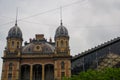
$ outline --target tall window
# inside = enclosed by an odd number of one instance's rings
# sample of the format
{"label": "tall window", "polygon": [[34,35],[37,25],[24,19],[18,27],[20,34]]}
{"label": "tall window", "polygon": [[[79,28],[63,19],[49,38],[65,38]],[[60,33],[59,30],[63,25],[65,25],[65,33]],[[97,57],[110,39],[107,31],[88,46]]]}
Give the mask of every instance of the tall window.
{"label": "tall window", "polygon": [[11,62],[9,65],[9,71],[12,72],[12,70],[13,64]]}
{"label": "tall window", "polygon": [[7,46],[10,46],[10,42],[9,41]]}
{"label": "tall window", "polygon": [[8,74],[8,80],[12,80],[12,74],[10,74],[12,73]]}
{"label": "tall window", "polygon": [[62,60],[61,65],[61,69],[65,69],[65,64]]}
{"label": "tall window", "polygon": [[61,41],[61,47],[63,47],[64,46],[63,41],[62,39]]}
{"label": "tall window", "polygon": [[19,48],[19,42],[17,42],[17,48]]}
{"label": "tall window", "polygon": [[61,72],[61,76],[62,78],[65,77],[65,72]]}
{"label": "tall window", "polygon": [[66,48],[68,46],[68,42],[66,40]]}
{"label": "tall window", "polygon": [[58,46],[58,40],[57,42],[57,48]]}
{"label": "tall window", "polygon": [[12,41],[12,47],[14,47],[14,41]]}

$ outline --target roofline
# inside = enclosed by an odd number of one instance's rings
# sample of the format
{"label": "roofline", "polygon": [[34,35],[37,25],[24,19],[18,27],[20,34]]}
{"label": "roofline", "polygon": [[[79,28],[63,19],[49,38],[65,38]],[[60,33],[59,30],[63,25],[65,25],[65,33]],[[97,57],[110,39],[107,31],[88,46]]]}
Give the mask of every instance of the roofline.
{"label": "roofline", "polygon": [[116,37],[118,38],[115,38],[109,41],[102,43],[104,44],[99,45],[96,47],[89,49],[86,51],[79,54],[75,56],[73,56],[72,60],[75,60],[79,58],[85,56],[83,55],[87,55],[98,50],[110,45],[118,42],[119,40],[120,42],[120,37]]}

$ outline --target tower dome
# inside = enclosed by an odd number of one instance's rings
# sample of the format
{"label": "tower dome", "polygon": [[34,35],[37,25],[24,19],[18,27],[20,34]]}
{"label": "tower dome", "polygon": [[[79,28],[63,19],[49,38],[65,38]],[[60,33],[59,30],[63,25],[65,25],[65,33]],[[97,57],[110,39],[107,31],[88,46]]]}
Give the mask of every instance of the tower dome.
{"label": "tower dome", "polygon": [[10,29],[8,33],[8,37],[6,38],[18,38],[22,39],[22,32],[18,26],[17,27],[17,23],[16,22],[15,26],[14,26]]}
{"label": "tower dome", "polygon": [[63,36],[65,37],[69,37],[67,28],[62,25],[62,21],[61,24],[56,30],[55,37],[55,38]]}

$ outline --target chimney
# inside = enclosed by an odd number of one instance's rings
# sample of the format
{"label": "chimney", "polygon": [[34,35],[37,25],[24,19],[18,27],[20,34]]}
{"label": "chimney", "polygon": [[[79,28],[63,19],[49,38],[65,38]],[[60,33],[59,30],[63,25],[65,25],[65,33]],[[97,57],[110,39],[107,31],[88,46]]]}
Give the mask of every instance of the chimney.
{"label": "chimney", "polygon": [[32,41],[31,37],[29,40],[30,44]]}
{"label": "chimney", "polygon": [[52,40],[50,36],[49,42],[52,43]]}
{"label": "chimney", "polygon": [[42,34],[36,34],[35,37],[36,35],[36,40],[44,40],[44,35]]}
{"label": "chimney", "polygon": [[26,40],[24,43],[24,45],[27,45],[28,44]]}

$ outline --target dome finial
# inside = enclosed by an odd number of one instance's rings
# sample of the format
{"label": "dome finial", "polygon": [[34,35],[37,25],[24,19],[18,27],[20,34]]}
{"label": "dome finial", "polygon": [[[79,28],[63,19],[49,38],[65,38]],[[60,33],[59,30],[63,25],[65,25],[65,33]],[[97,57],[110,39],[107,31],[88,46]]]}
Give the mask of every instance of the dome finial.
{"label": "dome finial", "polygon": [[17,26],[17,22],[18,12],[18,8],[16,8],[16,17],[15,26]]}
{"label": "dome finial", "polygon": [[60,6],[60,25],[62,26],[63,25],[62,20],[62,6]]}
{"label": "dome finial", "polygon": [[61,23],[60,23],[62,27],[63,24],[61,19]]}

